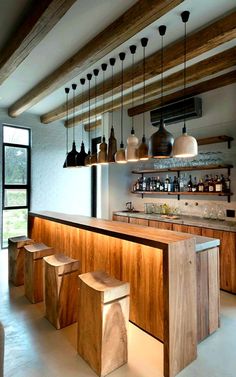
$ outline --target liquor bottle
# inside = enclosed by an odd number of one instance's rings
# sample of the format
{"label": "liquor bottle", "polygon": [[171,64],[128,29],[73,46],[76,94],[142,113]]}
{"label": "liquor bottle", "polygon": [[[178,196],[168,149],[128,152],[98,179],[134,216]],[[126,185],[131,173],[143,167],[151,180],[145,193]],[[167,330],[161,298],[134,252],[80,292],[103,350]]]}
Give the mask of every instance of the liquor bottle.
{"label": "liquor bottle", "polygon": [[150,183],[151,181],[150,176],[147,180],[146,185],[146,191],[150,191]]}
{"label": "liquor bottle", "polygon": [[166,178],[164,184],[164,191],[167,192],[168,192],[168,188],[170,181],[168,175],[166,175]]}
{"label": "liquor bottle", "polygon": [[215,192],[215,186],[214,181],[212,177],[211,175],[208,182],[209,192]]}
{"label": "liquor bottle", "polygon": [[153,177],[153,191],[157,191],[157,181],[156,177]]}
{"label": "liquor bottle", "polygon": [[146,191],[147,187],[147,181],[146,177],[143,177],[142,187],[142,191]]}
{"label": "liquor bottle", "polygon": [[230,184],[231,186],[230,176],[229,176],[225,178],[225,187],[226,191],[224,192],[230,193]]}
{"label": "liquor bottle", "polygon": [[169,178],[168,187],[168,192],[172,192],[173,190],[173,183],[171,177]]}
{"label": "liquor bottle", "polygon": [[216,176],[215,186],[215,190],[216,192],[220,192],[224,191],[222,189],[222,182],[221,178],[217,175]]}
{"label": "liquor bottle", "polygon": [[194,177],[194,180],[192,188],[192,192],[196,192],[197,190],[198,184],[197,183],[197,179],[198,178]]}
{"label": "liquor bottle", "polygon": [[[163,180],[160,180],[160,182],[159,191],[162,192],[164,191],[164,184]],[[159,177],[158,176],[158,178],[159,178]]]}
{"label": "liquor bottle", "polygon": [[199,181],[197,189],[198,192],[204,192],[204,185],[202,177]]}
{"label": "liquor bottle", "polygon": [[183,177],[184,191],[187,192],[188,190],[188,184],[187,175],[184,173]]}
{"label": "liquor bottle", "polygon": [[204,192],[209,192],[209,176],[207,175],[205,176],[204,185]]}
{"label": "liquor bottle", "polygon": [[137,180],[133,185],[133,187],[132,191],[135,192],[137,191]]}
{"label": "liquor bottle", "polygon": [[159,176],[158,175],[156,182],[156,191],[159,191],[157,192],[161,191],[160,188],[160,184],[161,184]]}
{"label": "liquor bottle", "polygon": [[180,175],[179,182],[179,190],[180,192],[184,192],[184,180],[182,175]]}
{"label": "liquor bottle", "polygon": [[189,179],[187,186],[187,190],[188,192],[192,192],[193,183],[192,182],[191,176],[190,174]]}
{"label": "liquor bottle", "polygon": [[176,176],[174,176],[173,187],[173,192],[179,192],[180,190],[179,183]]}

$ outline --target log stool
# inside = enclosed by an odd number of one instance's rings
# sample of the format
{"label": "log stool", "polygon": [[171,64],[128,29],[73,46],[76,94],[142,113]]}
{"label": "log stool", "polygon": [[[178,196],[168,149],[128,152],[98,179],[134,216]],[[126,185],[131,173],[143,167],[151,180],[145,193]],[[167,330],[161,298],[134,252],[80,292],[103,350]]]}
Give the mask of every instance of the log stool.
{"label": "log stool", "polygon": [[77,311],[78,287],[79,261],[68,257],[62,254],[55,254],[55,255],[44,257],[45,265],[45,295],[46,317],[57,329],[59,329],[69,325],[77,321]]}
{"label": "log stool", "polygon": [[20,236],[18,237],[9,238],[8,241],[8,255],[9,275],[9,279],[15,286],[19,286],[24,284],[24,246],[27,245],[34,243],[35,242],[31,239],[24,236]]}
{"label": "log stool", "polygon": [[99,376],[106,376],[106,375],[127,362],[127,335],[129,315],[129,298],[130,284],[110,277],[106,272],[100,271],[79,275],[79,294],[78,317],[78,330],[77,349],[80,356],[86,361]]}
{"label": "log stool", "polygon": [[31,303],[35,303],[43,301],[43,257],[45,257],[53,254],[53,248],[49,247],[42,243],[37,243],[33,244],[24,246],[25,252],[25,268],[24,272],[25,278],[25,295]]}

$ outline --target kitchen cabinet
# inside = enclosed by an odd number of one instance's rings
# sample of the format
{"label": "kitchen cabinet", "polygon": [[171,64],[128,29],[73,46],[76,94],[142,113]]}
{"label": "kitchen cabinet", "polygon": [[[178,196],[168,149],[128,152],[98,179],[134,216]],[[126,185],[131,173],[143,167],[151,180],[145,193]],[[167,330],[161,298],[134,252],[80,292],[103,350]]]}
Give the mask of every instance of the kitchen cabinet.
{"label": "kitchen cabinet", "polygon": [[172,230],[173,228],[173,224],[168,222],[158,221],[153,220],[149,220],[149,226],[159,228],[157,229],[161,229]]}
{"label": "kitchen cabinet", "polygon": [[124,216],[113,214],[113,221],[117,221],[129,223],[129,218],[128,216]]}
{"label": "kitchen cabinet", "polygon": [[130,217],[129,222],[131,224],[141,225],[145,226],[149,226],[149,221],[146,219],[138,218]]}
{"label": "kitchen cabinet", "polygon": [[189,233],[198,235],[202,235],[202,232],[200,227],[192,226],[177,224],[173,224],[173,230],[175,231]]}

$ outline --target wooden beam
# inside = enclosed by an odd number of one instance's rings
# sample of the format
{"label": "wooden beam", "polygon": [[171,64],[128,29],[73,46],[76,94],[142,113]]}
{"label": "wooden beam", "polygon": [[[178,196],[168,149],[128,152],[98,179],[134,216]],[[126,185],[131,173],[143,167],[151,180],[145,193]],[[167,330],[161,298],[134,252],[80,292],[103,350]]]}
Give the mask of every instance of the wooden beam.
{"label": "wooden beam", "polygon": [[[232,67],[236,64],[236,47],[227,50],[210,57],[191,66],[186,69],[186,80],[187,84],[193,83],[195,81],[202,79],[206,77],[217,73],[225,69]],[[164,80],[164,91],[175,89],[183,85],[183,70],[182,70],[168,76]],[[160,88],[161,84],[159,80],[155,82],[146,86],[146,99],[160,93]],[[133,95],[134,101],[142,99],[143,95],[143,88],[134,91]],[[124,96],[124,105],[130,104],[132,101],[132,94],[130,93]],[[105,104],[105,112],[112,110],[112,102],[110,102]],[[114,108],[116,109],[120,108],[120,100],[119,98],[114,101]],[[75,124],[81,123],[81,115],[75,117]],[[97,115],[103,113],[103,107],[101,106],[97,108]],[[73,126],[73,121],[69,119],[68,125],[69,127]],[[84,116],[85,116],[87,120],[88,114],[87,111]],[[93,117],[95,114],[93,111]]]}
{"label": "wooden beam", "polygon": [[77,52],[58,68],[39,83],[10,107],[9,112],[9,116],[16,117],[34,105],[57,89],[64,85],[99,60],[150,24],[164,15],[184,0],[140,0],[129,9]]}
{"label": "wooden beam", "polygon": [[[200,30],[194,33],[187,38],[187,60],[193,59],[197,56],[210,50],[236,37],[236,11],[230,14]],[[183,41],[182,39],[166,47],[164,51],[164,71],[165,71],[183,63]],[[161,52],[157,51],[146,59],[146,79],[149,79],[160,74],[160,66]],[[64,103],[53,110],[41,116],[41,122],[46,124],[65,117],[66,113],[66,107]],[[142,62],[136,63],[134,68],[135,76],[135,84],[142,82],[143,77]],[[132,85],[132,68],[127,68],[124,72],[124,89],[129,89]],[[114,93],[118,93],[120,91],[121,81],[120,75],[118,72],[113,81]],[[110,78],[104,82],[104,93],[109,93],[112,88],[112,82]],[[76,108],[77,110],[82,103],[82,99],[80,94],[75,99]],[[102,96],[103,92],[103,85],[99,84],[97,87],[97,97]],[[84,102],[88,102],[88,91],[83,96]],[[70,100],[69,105],[70,112],[72,112],[73,102]],[[95,94],[91,94],[91,99],[93,99]]]}
{"label": "wooden beam", "polygon": [[[211,79],[205,81],[195,85],[186,88],[185,92],[186,94],[186,98],[200,94],[214,89],[228,85],[232,83],[236,82],[236,70],[230,72]],[[141,105],[128,109],[128,116],[133,116],[149,111],[153,110],[157,108],[161,105],[161,98],[158,98],[151,101],[147,102],[143,105]],[[165,105],[178,100],[182,99],[184,94],[183,90],[181,90],[168,95],[163,97],[163,104]]]}
{"label": "wooden beam", "polygon": [[84,130],[87,132],[94,130],[99,127],[101,126],[102,122],[102,120],[100,119],[96,121],[90,123],[90,126],[89,124],[85,124],[84,126]]}
{"label": "wooden beam", "polygon": [[65,14],[75,1],[76,0],[40,0],[33,3],[22,23],[6,43],[4,47],[0,52],[0,85],[8,78],[45,36]]}

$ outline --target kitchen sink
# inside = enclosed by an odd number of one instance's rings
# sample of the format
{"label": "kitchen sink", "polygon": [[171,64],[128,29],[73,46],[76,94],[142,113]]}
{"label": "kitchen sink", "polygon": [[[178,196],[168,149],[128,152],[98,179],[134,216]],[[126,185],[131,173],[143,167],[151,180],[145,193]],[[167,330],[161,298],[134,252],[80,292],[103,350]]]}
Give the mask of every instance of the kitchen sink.
{"label": "kitchen sink", "polygon": [[120,212],[127,213],[138,213],[141,211],[135,210],[123,210]]}

